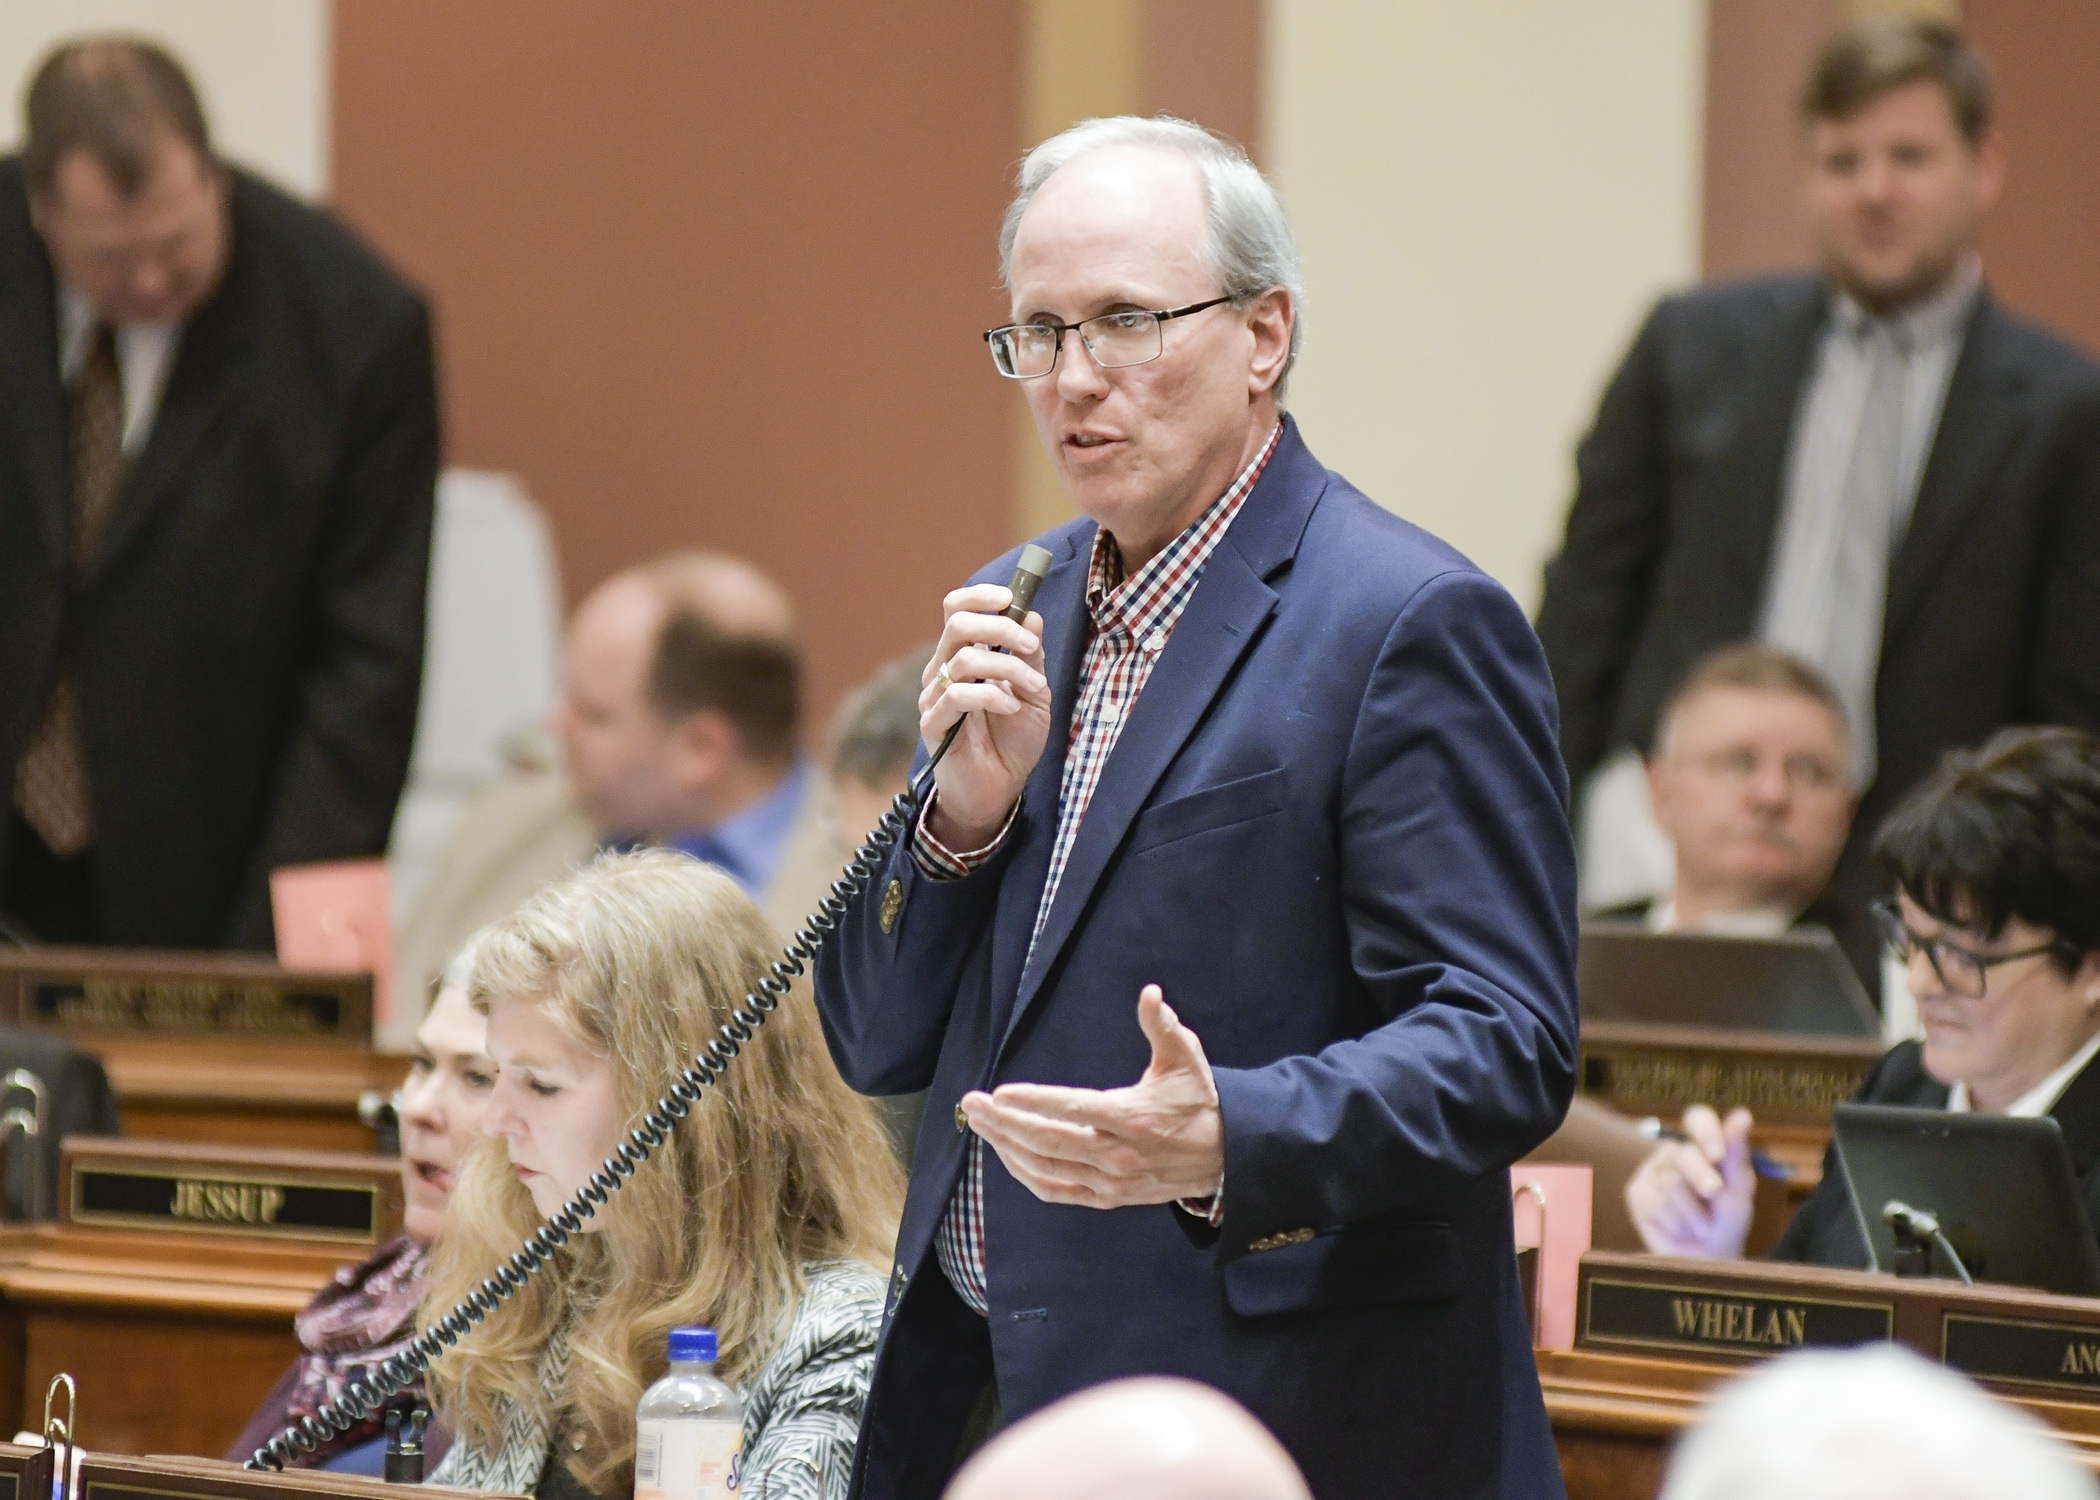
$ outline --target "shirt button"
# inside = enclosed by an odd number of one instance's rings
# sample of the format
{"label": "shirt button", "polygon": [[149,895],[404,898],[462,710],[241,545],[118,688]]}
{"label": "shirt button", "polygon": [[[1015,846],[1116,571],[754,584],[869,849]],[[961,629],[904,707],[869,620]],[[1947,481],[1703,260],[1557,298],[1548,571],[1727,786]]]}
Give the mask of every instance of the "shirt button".
{"label": "shirt button", "polygon": [[1146,652],[1155,654],[1162,650],[1168,638],[1163,630],[1155,628],[1144,639],[1142,646]]}
{"label": "shirt button", "polygon": [[954,1114],[955,1124],[958,1132],[966,1132],[968,1128],[968,1119],[962,1104],[958,1101]]}

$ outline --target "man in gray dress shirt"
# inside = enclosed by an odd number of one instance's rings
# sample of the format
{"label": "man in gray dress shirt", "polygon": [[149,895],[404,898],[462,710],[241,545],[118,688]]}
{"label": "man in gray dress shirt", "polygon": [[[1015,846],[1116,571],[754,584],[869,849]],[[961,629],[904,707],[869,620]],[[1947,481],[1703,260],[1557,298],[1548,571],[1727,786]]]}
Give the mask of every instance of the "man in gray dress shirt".
{"label": "man in gray dress shirt", "polygon": [[1953,30],[1937,22],[1881,15],[1839,33],[1818,60],[1801,102],[1809,204],[1819,243],[1821,270],[1700,288],[1662,301],[1644,325],[1577,454],[1579,485],[1562,553],[1548,567],[1539,624],[1561,700],[1563,750],[1577,785],[1637,771],[1668,690],[1702,654],[1733,641],[1757,638],[1805,658],[1832,679],[1854,725],[1853,774],[1865,797],[1834,890],[1856,905],[1872,892],[1863,846],[1887,809],[1951,747],[1976,743],[2005,723],[2100,724],[2100,369],[2085,351],[2001,309],[1987,292],[1976,243],[2003,174],[1984,64]]}

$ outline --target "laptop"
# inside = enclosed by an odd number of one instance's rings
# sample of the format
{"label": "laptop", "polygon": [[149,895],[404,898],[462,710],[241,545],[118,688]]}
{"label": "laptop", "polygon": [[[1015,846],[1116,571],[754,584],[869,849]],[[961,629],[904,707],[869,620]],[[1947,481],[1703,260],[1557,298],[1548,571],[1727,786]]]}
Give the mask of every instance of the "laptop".
{"label": "laptop", "polygon": [[[2100,1243],[2087,1216],[2060,1128],[2054,1118],[2021,1118],[1847,1103],[1834,1111],[1834,1139],[1853,1207],[1876,1270],[1894,1270],[1897,1243],[1886,1209],[1893,1202],[1932,1215],[1975,1281],[2020,1286],[2067,1295],[2100,1296]],[[1958,1277],[1945,1249],[1935,1244],[1931,1265],[1935,1276]]]}
{"label": "laptop", "polygon": [[1771,938],[1696,933],[1653,933],[1630,923],[1590,922],[1581,927],[1577,974],[1582,1015],[1590,1019],[1846,1037],[1879,1037],[1881,1020],[1856,973],[1828,929],[1808,925]]}

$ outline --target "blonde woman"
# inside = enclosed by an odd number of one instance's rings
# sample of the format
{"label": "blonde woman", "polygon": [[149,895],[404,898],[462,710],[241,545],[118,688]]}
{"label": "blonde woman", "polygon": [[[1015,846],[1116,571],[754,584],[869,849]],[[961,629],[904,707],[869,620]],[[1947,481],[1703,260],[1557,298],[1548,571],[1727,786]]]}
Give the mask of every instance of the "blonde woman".
{"label": "blonde woman", "polygon": [[[871,1371],[902,1181],[873,1107],[838,1078],[807,997],[789,997],[668,1140],[550,1264],[430,1370],[437,1412],[456,1440],[432,1481],[492,1491],[623,1500],[632,1491],[636,1404],[665,1368],[668,1331],[692,1323],[718,1330],[721,1374],[745,1399],[744,1491],[754,1496],[814,1497],[820,1467],[827,1497],[843,1496]],[[482,1129],[490,1137],[463,1164],[453,1193],[452,1228],[435,1256],[423,1310],[427,1323],[465,1297],[549,1214],[570,1198],[765,973],[775,942],[757,908],[726,875],[680,854],[657,851],[609,856],[539,893],[483,937],[469,981],[469,1001],[488,1018],[488,1052],[500,1071]]]}

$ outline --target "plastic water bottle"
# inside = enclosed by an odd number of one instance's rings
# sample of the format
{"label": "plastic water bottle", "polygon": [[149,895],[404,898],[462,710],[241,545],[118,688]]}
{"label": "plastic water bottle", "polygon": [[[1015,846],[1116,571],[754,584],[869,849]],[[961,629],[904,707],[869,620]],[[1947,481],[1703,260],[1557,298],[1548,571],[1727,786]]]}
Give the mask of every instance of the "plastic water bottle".
{"label": "plastic water bottle", "polygon": [[638,1407],[634,1500],[731,1500],[739,1492],[744,1409],[736,1392],[713,1374],[717,1357],[717,1333],[708,1327],[679,1327],[669,1333],[669,1371],[646,1391]]}

